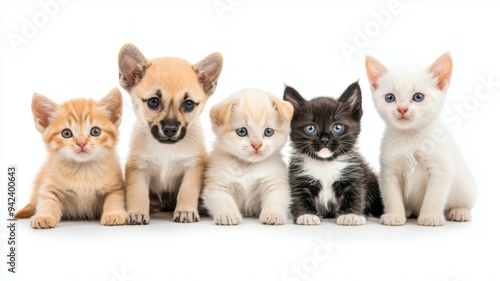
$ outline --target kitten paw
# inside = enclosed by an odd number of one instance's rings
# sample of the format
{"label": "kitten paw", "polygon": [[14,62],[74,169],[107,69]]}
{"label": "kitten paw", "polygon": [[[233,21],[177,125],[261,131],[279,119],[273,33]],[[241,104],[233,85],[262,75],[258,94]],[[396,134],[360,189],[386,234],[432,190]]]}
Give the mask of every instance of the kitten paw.
{"label": "kitten paw", "polygon": [[51,228],[55,227],[58,222],[58,221],[55,217],[48,215],[36,215],[31,218],[31,227],[35,229],[44,229]]}
{"label": "kitten paw", "polygon": [[405,215],[391,214],[383,214],[381,217],[380,222],[385,225],[390,226],[400,226],[405,224],[406,223],[406,219]]}
{"label": "kitten paw", "polygon": [[444,225],[445,219],[444,220],[444,215],[440,214],[438,215],[420,215],[417,220],[418,224],[422,226],[440,226]]}
{"label": "kitten paw", "polygon": [[187,223],[197,222],[201,219],[200,218],[198,211],[181,211],[175,210],[173,216],[173,220],[174,222]]}
{"label": "kitten paw", "polygon": [[226,214],[222,214],[214,216],[214,223],[217,225],[237,225],[242,221],[242,217],[240,213],[224,213]]}
{"label": "kitten paw", "polygon": [[471,214],[469,210],[464,208],[456,208],[448,211],[447,216],[447,220],[451,221],[462,222],[470,221],[471,219]]}
{"label": "kitten paw", "polygon": [[315,215],[306,214],[298,217],[296,221],[296,224],[301,225],[320,225],[321,221],[319,217]]}
{"label": "kitten paw", "polygon": [[125,225],[127,218],[127,214],[124,210],[123,212],[114,212],[103,214],[101,218],[101,224],[105,226]]}
{"label": "kitten paw", "polygon": [[259,219],[263,224],[270,225],[283,225],[287,219],[287,218],[286,214],[272,213],[262,213],[259,218]]}
{"label": "kitten paw", "polygon": [[361,215],[351,214],[344,214],[346,215],[341,215],[337,217],[336,223],[339,225],[348,226],[357,226],[362,225],[366,223],[366,219],[365,217]]}
{"label": "kitten paw", "polygon": [[127,224],[132,225],[141,225],[141,224],[145,225],[150,223],[150,218],[149,213],[144,212],[129,212],[127,215],[126,222]]}

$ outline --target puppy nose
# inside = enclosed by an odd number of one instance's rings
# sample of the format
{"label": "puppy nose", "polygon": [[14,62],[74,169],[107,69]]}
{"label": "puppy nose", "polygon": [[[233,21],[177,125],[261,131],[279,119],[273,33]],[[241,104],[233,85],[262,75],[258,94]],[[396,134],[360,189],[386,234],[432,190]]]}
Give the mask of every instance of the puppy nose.
{"label": "puppy nose", "polygon": [[178,131],[178,126],[176,125],[168,125],[168,124],[163,126],[163,132],[167,137],[171,137],[175,136]]}
{"label": "puppy nose", "polygon": [[408,110],[409,109],[405,107],[403,108],[399,108],[398,106],[397,110],[401,113],[399,114],[404,115]]}

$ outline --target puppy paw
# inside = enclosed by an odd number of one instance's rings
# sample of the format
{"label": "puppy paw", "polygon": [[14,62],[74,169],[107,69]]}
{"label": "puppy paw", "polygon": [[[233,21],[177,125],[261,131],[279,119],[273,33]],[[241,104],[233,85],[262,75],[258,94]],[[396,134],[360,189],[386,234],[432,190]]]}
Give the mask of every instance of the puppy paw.
{"label": "puppy paw", "polygon": [[308,214],[304,214],[304,215],[299,216],[296,221],[296,224],[301,225],[320,225],[321,221],[319,217],[315,215]]}
{"label": "puppy paw", "polygon": [[274,213],[270,212],[272,213],[262,213],[259,218],[259,219],[263,224],[270,225],[282,225],[286,222],[287,218],[286,214]]}
{"label": "puppy paw", "polygon": [[187,223],[197,222],[201,219],[200,218],[198,211],[181,211],[175,210],[173,216],[173,220],[174,222]]}
{"label": "puppy paw", "polygon": [[145,225],[150,223],[150,217],[149,213],[145,212],[128,212],[126,219],[126,223],[130,225]]}
{"label": "puppy paw", "polygon": [[115,212],[107,213],[103,214],[101,218],[101,224],[107,226],[125,225],[127,218],[127,213],[124,211],[117,211],[119,212]]}
{"label": "puppy paw", "polygon": [[418,219],[417,221],[419,225],[424,226],[440,226],[444,225],[445,219],[444,220],[444,215],[440,214],[437,214],[433,215],[419,215]]}
{"label": "puppy paw", "polygon": [[214,223],[217,225],[237,225],[242,221],[242,217],[240,213],[239,212],[236,212],[232,213],[226,213],[214,216]]}
{"label": "puppy paw", "polygon": [[406,219],[405,215],[393,214],[383,214],[381,217],[380,222],[385,225],[390,226],[400,226],[405,224],[406,223]]}
{"label": "puppy paw", "polygon": [[469,210],[464,208],[456,208],[448,211],[447,216],[447,220],[451,221],[462,222],[470,221],[471,219],[471,214]]}
{"label": "puppy paw", "polygon": [[31,218],[31,227],[35,229],[43,229],[52,228],[56,226],[58,222],[58,220],[54,217],[50,215],[36,215]]}
{"label": "puppy paw", "polygon": [[365,217],[361,215],[351,214],[344,214],[346,215],[341,215],[337,217],[336,223],[339,225],[348,226],[357,226],[362,225],[366,223],[366,219]]}

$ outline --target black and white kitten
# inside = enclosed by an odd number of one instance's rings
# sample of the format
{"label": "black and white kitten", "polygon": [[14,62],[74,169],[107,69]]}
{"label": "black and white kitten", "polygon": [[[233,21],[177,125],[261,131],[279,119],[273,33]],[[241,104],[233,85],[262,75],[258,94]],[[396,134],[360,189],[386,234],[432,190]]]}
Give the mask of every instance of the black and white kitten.
{"label": "black and white kitten", "polygon": [[355,82],[348,87],[338,100],[327,97],[320,97],[307,101],[294,89],[287,86],[284,92],[284,100],[290,102],[294,107],[294,112],[291,124],[291,142],[294,149],[289,166],[289,179],[292,195],[292,204],[291,209],[295,224],[303,225],[320,225],[320,218],[336,218],[336,223],[340,225],[363,225],[366,221],[365,216],[370,215],[378,217],[384,212],[377,177],[357,150],[356,144],[360,129],[360,122],[362,115],[362,97],[359,83]]}

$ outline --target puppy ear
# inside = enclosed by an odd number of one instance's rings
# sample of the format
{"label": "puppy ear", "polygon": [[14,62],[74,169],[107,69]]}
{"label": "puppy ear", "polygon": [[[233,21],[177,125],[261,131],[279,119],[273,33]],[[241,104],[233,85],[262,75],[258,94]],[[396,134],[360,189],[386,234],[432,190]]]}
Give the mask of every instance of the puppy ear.
{"label": "puppy ear", "polygon": [[338,101],[347,104],[351,113],[355,120],[360,121],[363,113],[362,108],[362,96],[361,89],[358,82],[357,81],[348,86],[348,87],[344,92],[339,98]]}
{"label": "puppy ear", "polygon": [[227,124],[229,121],[232,111],[234,107],[237,103],[237,100],[229,100],[216,105],[211,108],[210,113],[210,117],[213,123],[219,126],[223,126]]}
{"label": "puppy ear", "polygon": [[31,106],[36,128],[41,134],[47,128],[52,121],[60,106],[48,98],[40,94],[33,94],[32,102]]}
{"label": "puppy ear", "polygon": [[290,123],[293,115],[294,109],[294,108],[290,102],[284,101],[277,98],[272,97],[271,99],[273,106],[278,112],[279,116],[287,123]]}
{"label": "puppy ear", "polygon": [[289,86],[286,86],[284,91],[283,100],[287,101],[288,102],[296,109],[298,108],[306,102],[306,100],[293,88]]}
{"label": "puppy ear", "polygon": [[453,65],[452,59],[450,53],[447,52],[438,58],[428,69],[429,72],[432,76],[437,78],[437,82],[436,86],[442,91],[447,88],[450,82],[451,78],[452,71]]}
{"label": "puppy ear", "polygon": [[221,72],[222,71],[223,61],[222,55],[217,52],[211,54],[193,66],[193,70],[197,73],[198,80],[204,91],[208,95],[213,94],[217,86],[218,79]]}
{"label": "puppy ear", "polygon": [[365,61],[365,65],[370,85],[372,91],[377,89],[378,87],[378,81],[380,77],[381,77],[388,72],[388,68],[386,67],[381,63],[372,57],[368,56],[367,56]]}
{"label": "puppy ear", "polygon": [[114,88],[103,98],[98,102],[98,106],[100,106],[106,113],[111,122],[114,123],[117,128],[120,124],[122,115],[122,96],[118,88]]}
{"label": "puppy ear", "polygon": [[150,65],[150,63],[147,58],[143,55],[135,45],[129,43],[123,46],[120,51],[118,56],[119,74],[119,80],[122,87],[128,91],[141,80],[146,70]]}

